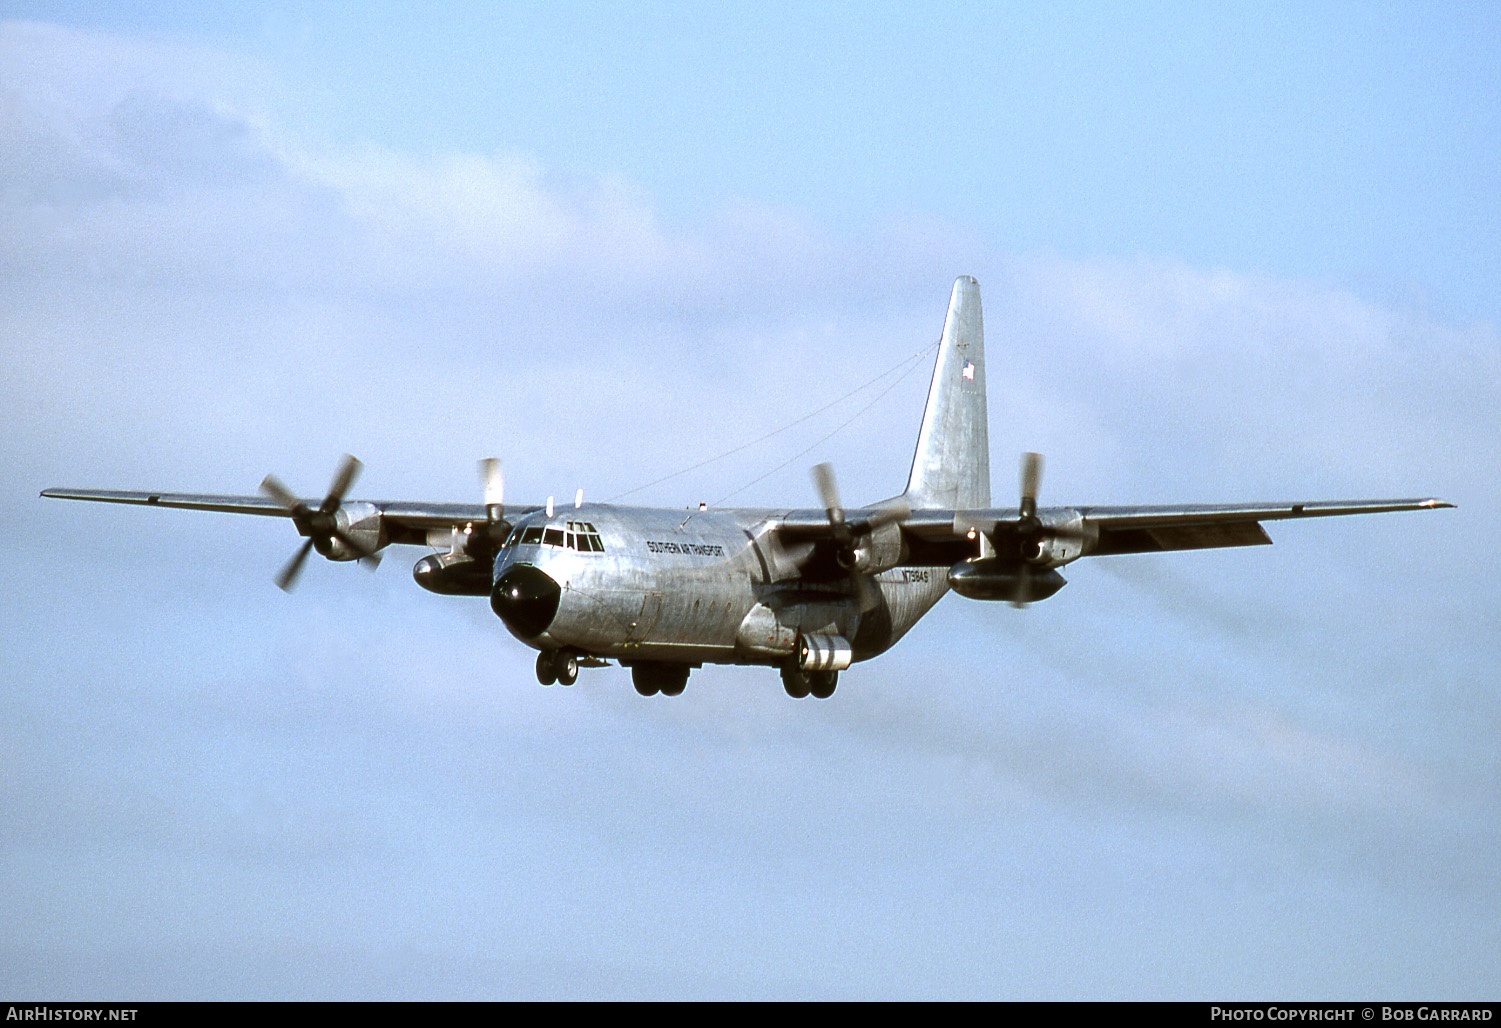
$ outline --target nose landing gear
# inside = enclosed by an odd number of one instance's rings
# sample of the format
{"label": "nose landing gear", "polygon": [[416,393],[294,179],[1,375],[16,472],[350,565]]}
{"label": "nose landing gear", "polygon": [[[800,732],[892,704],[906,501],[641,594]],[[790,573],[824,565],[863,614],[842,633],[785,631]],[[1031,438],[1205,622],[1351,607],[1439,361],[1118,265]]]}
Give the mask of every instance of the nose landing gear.
{"label": "nose landing gear", "polygon": [[579,666],[578,655],[568,650],[544,651],[538,654],[536,665],[536,675],[540,684],[547,686],[557,683],[570,687],[577,679]]}

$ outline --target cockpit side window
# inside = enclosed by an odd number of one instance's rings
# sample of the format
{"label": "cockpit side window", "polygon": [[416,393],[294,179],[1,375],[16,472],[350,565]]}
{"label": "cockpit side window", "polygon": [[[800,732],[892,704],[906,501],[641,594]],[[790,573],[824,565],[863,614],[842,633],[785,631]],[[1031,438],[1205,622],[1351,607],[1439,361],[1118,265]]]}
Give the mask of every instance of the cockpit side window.
{"label": "cockpit side window", "polygon": [[524,545],[533,544],[541,544],[543,536],[543,528],[539,526],[527,528],[524,532],[520,540],[520,544]]}
{"label": "cockpit side window", "polygon": [[562,547],[565,541],[563,529],[546,528],[543,538],[544,545]]}

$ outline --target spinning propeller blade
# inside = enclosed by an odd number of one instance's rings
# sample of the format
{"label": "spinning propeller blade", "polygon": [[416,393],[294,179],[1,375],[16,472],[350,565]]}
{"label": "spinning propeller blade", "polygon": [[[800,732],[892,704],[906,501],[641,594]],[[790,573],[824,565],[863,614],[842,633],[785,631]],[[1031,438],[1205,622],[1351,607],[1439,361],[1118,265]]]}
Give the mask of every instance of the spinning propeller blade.
{"label": "spinning propeller blade", "polygon": [[1035,520],[1043,459],[1042,455],[1034,452],[1027,452],[1022,455],[1020,482],[1020,514],[1024,521]]}
{"label": "spinning propeller blade", "polygon": [[291,592],[295,585],[307,557],[313,546],[313,541],[310,537],[295,553],[293,557],[284,565],[275,578],[276,585],[285,592]]}
{"label": "spinning propeller blade", "polygon": [[498,458],[490,457],[479,460],[479,471],[483,487],[483,502],[495,521],[498,510],[503,504],[504,489],[501,463]]}
{"label": "spinning propeller blade", "polygon": [[322,513],[331,514],[337,510],[350,486],[362,470],[362,463],[351,455],[346,454],[338,470],[327,494],[319,509]]}
{"label": "spinning propeller blade", "polygon": [[849,546],[853,540],[847,525],[832,467],[829,463],[825,462],[814,466],[812,473],[815,484],[825,508],[836,539],[842,546]]}
{"label": "spinning propeller blade", "polygon": [[295,515],[308,513],[309,509],[303,501],[294,495],[277,479],[272,475],[268,474],[263,480],[260,487],[261,491],[285,507]]}

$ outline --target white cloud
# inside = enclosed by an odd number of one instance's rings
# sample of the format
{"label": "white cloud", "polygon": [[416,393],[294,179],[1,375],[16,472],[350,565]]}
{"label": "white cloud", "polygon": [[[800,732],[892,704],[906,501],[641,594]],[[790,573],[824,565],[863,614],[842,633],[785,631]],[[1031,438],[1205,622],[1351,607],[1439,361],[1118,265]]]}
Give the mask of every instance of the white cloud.
{"label": "white cloud", "polygon": [[1484,413],[1501,401],[1494,383],[1501,379],[1501,342],[1493,325],[1451,326],[1418,311],[1391,309],[1360,298],[1343,287],[1192,268],[1166,261],[1050,261],[1013,263],[1013,279],[1031,380],[1045,396],[1044,407],[1070,405],[1081,392],[1092,397],[1089,432],[1126,477],[1155,490],[1184,488],[1192,480],[1248,498],[1269,489],[1291,498],[1307,489],[1405,495],[1465,488],[1469,468],[1501,458],[1497,433],[1485,426]]}
{"label": "white cloud", "polygon": [[664,229],[641,189],[614,176],[561,175],[525,155],[452,153],[420,158],[371,145],[343,149],[308,145],[266,113],[276,93],[269,79],[262,96],[247,95],[248,70],[227,78],[201,50],[166,43],[142,44],[44,26],[9,23],[0,28],[0,64],[12,70],[0,83],[0,163],[5,182],[3,252],[15,271],[58,265],[79,274],[176,282],[201,277],[237,285],[480,295],[542,289],[594,304],[602,296],[627,305],[688,290],[716,304],[748,278],[766,278],[768,259],[803,268],[821,248],[808,227],[787,213],[747,204],[726,212],[707,237]]}

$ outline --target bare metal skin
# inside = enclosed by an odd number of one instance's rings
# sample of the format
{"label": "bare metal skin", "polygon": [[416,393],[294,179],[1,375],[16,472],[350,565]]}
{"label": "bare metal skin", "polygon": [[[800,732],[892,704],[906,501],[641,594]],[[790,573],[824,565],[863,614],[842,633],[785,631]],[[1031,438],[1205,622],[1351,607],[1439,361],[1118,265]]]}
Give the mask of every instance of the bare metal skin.
{"label": "bare metal skin", "polygon": [[513,635],[538,651],[538,680],[572,685],[581,666],[601,666],[611,659],[631,668],[638,692],[677,695],[692,669],[709,662],[779,667],[785,689],[794,697],[832,695],[839,671],[890,649],[951,589],[967,598],[1024,604],[1049,598],[1066,584],[1057,569],[1084,556],[1269,544],[1264,521],[1451,507],[1439,499],[1121,507],[1039,508],[1040,456],[1023,454],[1019,506],[991,507],[983,320],[977,282],[963,276],[953,288],[907,487],[900,495],[870,506],[844,510],[831,468],[814,468],[822,508],[675,510],[601,504],[515,505],[503,501],[498,462],[482,462],[486,485],[483,505],[344,500],[361,465],[347,456],[325,498],[302,500],[269,475],[259,497],[47,489],[46,497],[288,517],[307,540],[276,578],[290,590],[312,550],[331,560],[375,563],[390,545],[427,545],[434,550],[414,566],[414,577],[426,590],[445,595],[489,596],[492,608]]}

